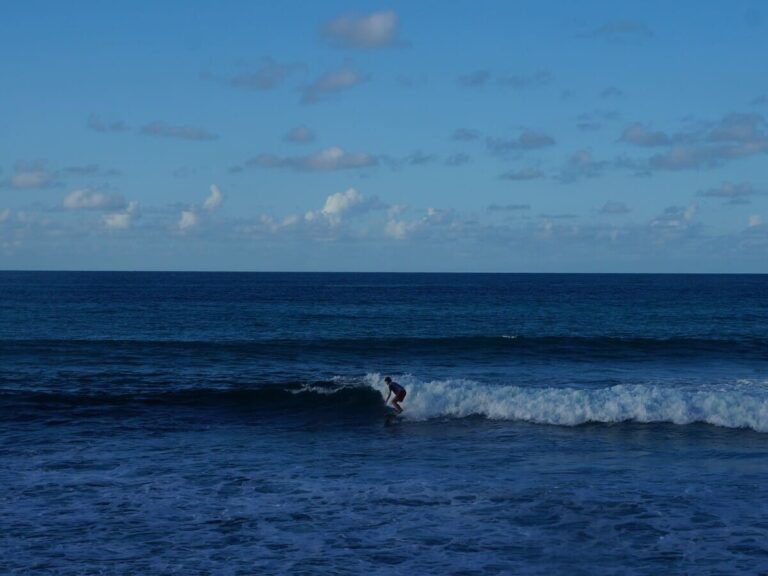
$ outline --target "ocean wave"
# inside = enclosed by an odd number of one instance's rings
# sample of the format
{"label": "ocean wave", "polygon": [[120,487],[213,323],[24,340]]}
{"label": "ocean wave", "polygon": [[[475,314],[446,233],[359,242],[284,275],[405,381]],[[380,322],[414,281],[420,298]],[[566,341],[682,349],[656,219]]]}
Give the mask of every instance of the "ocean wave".
{"label": "ocean wave", "polygon": [[120,352],[142,354],[178,355],[197,354],[242,354],[255,357],[281,358],[299,353],[311,355],[345,354],[363,356],[394,354],[415,356],[424,355],[475,355],[528,358],[532,357],[585,358],[710,357],[738,357],[765,359],[768,348],[768,339],[751,337],[717,338],[695,337],[640,337],[560,335],[534,336],[501,334],[494,336],[394,337],[295,339],[269,338],[250,340],[163,340],[119,339],[111,340],[57,339],[0,340],[4,354],[89,353],[105,353]]}
{"label": "ocean wave", "polygon": [[[768,432],[768,384],[748,381],[739,381],[728,386],[674,387],[657,384],[621,384],[599,389],[550,388],[492,385],[469,380],[451,379],[425,382],[411,376],[404,376],[397,380],[408,389],[404,415],[409,420],[427,420],[441,418],[463,418],[477,416],[495,420],[510,420],[552,425],[573,426],[588,423],[618,423],[622,422],[692,424],[703,423],[730,428],[747,428],[760,432]],[[365,381],[369,386],[384,393],[385,388],[380,374],[368,374]]]}
{"label": "ocean wave", "polygon": [[[407,390],[403,416],[406,421],[438,421],[450,419],[479,418],[564,426],[576,426],[589,423],[611,424],[624,422],[689,424],[704,423],[722,427],[751,429],[758,432],[768,432],[768,382],[743,380],[724,385],[678,386],[667,384],[620,384],[597,389],[501,385],[461,379],[423,381],[411,375],[403,375],[396,378]],[[244,389],[195,388],[117,393],[92,393],[74,390],[67,392],[41,392],[7,389],[0,392],[0,405],[5,418],[13,418],[17,413],[84,410],[102,414],[103,409],[144,408],[151,407],[261,411],[278,415],[328,413],[374,418],[384,416],[386,387],[380,374],[371,373],[362,378],[338,378],[310,383],[298,382]]]}

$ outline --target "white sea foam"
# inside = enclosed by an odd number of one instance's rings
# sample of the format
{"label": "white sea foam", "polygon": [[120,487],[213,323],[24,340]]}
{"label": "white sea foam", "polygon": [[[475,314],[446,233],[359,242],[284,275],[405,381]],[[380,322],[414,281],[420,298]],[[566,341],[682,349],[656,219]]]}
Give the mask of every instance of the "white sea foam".
{"label": "white sea foam", "polygon": [[[573,426],[589,422],[611,423],[629,421],[648,423],[655,422],[668,422],[681,425],[699,422],[730,428],[749,428],[759,432],[768,432],[768,384],[742,380],[726,386],[677,387],[654,384],[623,384],[600,389],[556,388],[543,388],[485,384],[477,381],[457,379],[422,381],[409,375],[397,378],[407,389],[404,417],[422,421],[431,418],[480,416],[498,420],[514,420],[556,425]],[[382,376],[378,374],[367,374],[366,384],[386,394]]]}

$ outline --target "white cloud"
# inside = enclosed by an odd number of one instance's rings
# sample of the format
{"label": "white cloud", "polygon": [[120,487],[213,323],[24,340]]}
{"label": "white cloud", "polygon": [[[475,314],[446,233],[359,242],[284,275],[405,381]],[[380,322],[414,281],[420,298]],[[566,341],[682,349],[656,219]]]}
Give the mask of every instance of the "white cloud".
{"label": "white cloud", "polygon": [[202,205],[196,204],[187,209],[181,211],[179,218],[176,225],[177,230],[183,233],[191,231],[201,226],[222,203],[224,198],[222,193],[217,185],[213,184],[209,187],[209,193]]}
{"label": "white cloud", "polygon": [[304,216],[305,222],[311,222],[324,221],[335,227],[340,224],[344,216],[353,213],[362,213],[372,209],[385,207],[376,197],[370,198],[366,198],[354,188],[350,188],[345,191],[332,194],[327,197],[322,209],[318,211],[309,211]]}
{"label": "white cloud", "polygon": [[490,137],[486,139],[486,146],[489,151],[494,154],[503,154],[511,152],[539,149],[555,145],[555,139],[545,133],[528,130],[524,130],[520,135],[515,138],[510,139],[494,138]]}
{"label": "white cloud", "polygon": [[349,153],[338,147],[330,147],[313,154],[305,156],[294,156],[282,157],[271,154],[262,154],[247,161],[246,166],[252,167],[275,168],[289,168],[299,171],[328,171],[360,168],[375,166],[378,162],[376,158],[366,153]]}
{"label": "white cloud", "polygon": [[14,173],[5,184],[15,189],[35,189],[46,188],[55,185],[55,173],[48,170],[46,161],[42,160],[37,160],[28,162],[22,161],[16,162],[14,169]]}
{"label": "white cloud", "polygon": [[661,131],[653,131],[649,130],[640,123],[634,123],[625,129],[620,139],[622,141],[634,145],[647,147],[664,146],[673,143],[673,139],[665,133]]}
{"label": "white cloud", "polygon": [[326,95],[338,92],[352,88],[366,81],[367,77],[354,69],[348,65],[345,65],[340,68],[326,73],[317,78],[316,80],[302,89],[302,103],[309,104],[316,103]]}
{"label": "white cloud", "polygon": [[524,181],[544,178],[545,174],[539,169],[530,167],[517,170],[511,170],[504,173],[499,176],[500,179],[515,181]]}
{"label": "white cloud", "polygon": [[591,152],[581,149],[572,154],[567,163],[560,172],[559,178],[561,182],[570,183],[578,180],[582,178],[591,178],[599,176],[602,172],[609,164],[607,161],[598,161],[593,158]]}
{"label": "white cloud", "polygon": [[209,212],[214,210],[220,206],[223,200],[223,196],[220,190],[217,185],[213,184],[209,187],[210,193],[204,202],[203,208]]}
{"label": "white cloud", "polygon": [[599,213],[604,214],[625,214],[631,211],[624,202],[618,202],[608,201],[600,208]]}
{"label": "white cloud", "polygon": [[109,230],[124,230],[131,227],[135,219],[139,217],[138,202],[134,201],[130,201],[124,211],[106,214],[102,217],[102,222],[104,227]]}
{"label": "white cloud", "polygon": [[258,69],[252,72],[238,74],[228,79],[228,83],[233,87],[237,88],[264,91],[273,89],[279,86],[288,77],[295,72],[304,68],[303,64],[291,63],[279,63],[270,58],[266,58]]}
{"label": "white cloud", "polygon": [[326,24],[323,29],[323,35],[331,45],[342,48],[355,49],[367,49],[391,46],[397,42],[398,18],[394,10],[374,12],[364,15],[343,15]]}
{"label": "white cloud", "polygon": [[698,206],[694,204],[687,207],[671,206],[665,209],[663,213],[652,220],[650,224],[652,228],[684,228],[688,227],[690,222],[698,210]]}
{"label": "white cloud", "polygon": [[11,213],[10,209],[8,208],[7,208],[1,211],[0,212],[0,223],[2,223],[10,219]]}
{"label": "white cloud", "polygon": [[413,230],[417,228],[419,222],[391,219],[386,222],[384,230],[386,236],[396,240],[403,240],[407,238]]}
{"label": "white cloud", "polygon": [[477,70],[458,77],[457,81],[460,86],[471,88],[479,88],[485,86],[490,81],[491,77],[489,70]]}
{"label": "white cloud", "polygon": [[339,215],[355,206],[360,204],[363,200],[362,195],[352,187],[346,191],[333,194],[328,197],[322,210],[323,214],[330,216]]}
{"label": "white cloud", "polygon": [[95,114],[90,114],[88,122],[88,127],[94,131],[103,133],[116,132],[123,132],[129,129],[127,126],[122,120],[107,119]]}
{"label": "white cloud", "polygon": [[141,130],[142,134],[158,137],[172,138],[195,141],[208,141],[218,139],[218,135],[201,128],[185,126],[174,126],[161,121],[156,121],[144,126]]}
{"label": "white cloud", "polygon": [[621,43],[628,42],[641,42],[653,37],[653,33],[644,22],[629,20],[618,20],[609,22],[593,30],[588,36],[596,38],[601,38],[609,42]]}
{"label": "white cloud", "polygon": [[122,196],[115,194],[109,194],[89,189],[83,189],[70,192],[63,200],[63,206],[68,209],[79,210],[77,209],[100,210],[118,210],[126,206],[126,202]]}
{"label": "white cloud", "polygon": [[391,209],[389,212],[389,217],[384,227],[384,235],[395,240],[404,240],[418,233],[430,234],[433,231],[440,229],[444,231],[448,230],[455,231],[461,227],[461,223],[457,220],[456,216],[452,210],[440,209],[428,207],[424,216],[410,220],[397,218],[397,213]]}
{"label": "white cloud", "polygon": [[[651,157],[648,161],[649,168],[653,169],[674,171],[716,167],[728,161],[764,153],[768,153],[768,124],[763,116],[753,113],[746,114],[738,113],[727,115],[705,129],[668,138],[668,143],[675,144],[669,150]],[[650,133],[645,136],[650,141],[662,141],[662,133]]]}
{"label": "white cloud", "polygon": [[760,226],[762,225],[763,221],[761,216],[757,214],[754,214],[749,216],[748,222],[748,226],[751,228],[755,227]]}
{"label": "white cloud", "polygon": [[292,129],[286,134],[285,139],[286,141],[299,144],[306,144],[314,141],[315,135],[313,131],[306,126],[302,125]]}
{"label": "white cloud", "polygon": [[723,182],[719,187],[706,190],[699,191],[698,196],[714,198],[721,198],[727,200],[726,204],[734,205],[741,204],[750,204],[749,197],[758,193],[751,184],[746,182],[740,183]]}
{"label": "white cloud", "polygon": [[194,212],[190,210],[185,210],[181,212],[180,218],[177,225],[179,230],[183,232],[188,231],[194,228],[198,225],[199,221],[198,215]]}

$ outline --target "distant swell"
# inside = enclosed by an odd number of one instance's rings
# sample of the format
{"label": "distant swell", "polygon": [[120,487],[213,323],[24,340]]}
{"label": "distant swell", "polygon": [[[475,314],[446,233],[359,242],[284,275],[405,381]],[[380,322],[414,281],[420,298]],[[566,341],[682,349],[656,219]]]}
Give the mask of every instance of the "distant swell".
{"label": "distant swell", "polygon": [[257,408],[268,410],[319,410],[327,407],[384,408],[380,393],[368,387],[344,387],[331,382],[319,382],[312,385],[288,384],[247,389],[229,389],[191,388],[162,391],[141,390],[121,393],[78,391],[62,392],[7,390],[0,391],[0,404],[31,407],[54,410],[61,408],[149,406],[214,408],[227,407]]}
{"label": "distant swell", "polygon": [[342,354],[357,357],[394,354],[412,356],[437,355],[476,355],[526,358],[530,357],[587,358],[698,357],[739,358],[766,359],[768,355],[768,338],[696,338],[680,337],[658,338],[594,336],[534,336],[501,334],[497,336],[462,336],[435,338],[393,337],[369,338],[307,339],[262,339],[242,341],[150,340],[68,340],[39,339],[0,341],[0,354],[111,354],[179,356],[202,355],[259,357],[277,359],[293,358],[298,354],[309,356],[327,356],[331,354]]}

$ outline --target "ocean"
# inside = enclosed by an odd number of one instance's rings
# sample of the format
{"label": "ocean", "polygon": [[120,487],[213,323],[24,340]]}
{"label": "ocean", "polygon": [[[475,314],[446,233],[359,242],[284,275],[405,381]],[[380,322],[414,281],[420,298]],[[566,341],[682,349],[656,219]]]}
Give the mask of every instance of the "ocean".
{"label": "ocean", "polygon": [[[0,272],[0,574],[455,574],[766,574],[768,563],[768,275],[680,275]],[[401,419],[387,417],[383,378],[388,375],[408,389]]]}

